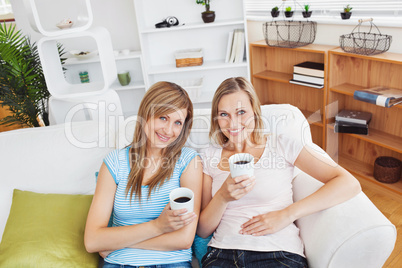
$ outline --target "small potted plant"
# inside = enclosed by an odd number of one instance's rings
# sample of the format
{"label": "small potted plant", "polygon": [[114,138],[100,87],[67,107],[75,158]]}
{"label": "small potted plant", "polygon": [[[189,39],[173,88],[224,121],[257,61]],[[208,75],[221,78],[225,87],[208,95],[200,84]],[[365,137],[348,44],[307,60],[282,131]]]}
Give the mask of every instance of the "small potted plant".
{"label": "small potted plant", "polygon": [[289,6],[287,7],[286,8],[284,14],[286,15],[284,16],[288,18],[292,17],[294,12],[293,12],[291,7]]}
{"label": "small potted plant", "polygon": [[206,9],[206,11],[202,12],[202,18],[205,24],[206,23],[214,22],[215,18],[215,12],[210,10],[210,0],[196,0],[196,3],[199,4],[205,5]]}
{"label": "small potted plant", "polygon": [[352,13],[351,10],[353,9],[349,4],[345,7],[344,8],[344,12],[339,13],[341,14],[341,18],[344,19],[349,19],[351,17]]}
{"label": "small potted plant", "polygon": [[276,6],[272,8],[271,12],[271,16],[274,17],[278,17],[280,13],[278,6]]}
{"label": "small potted plant", "polygon": [[304,7],[304,12],[303,10],[302,14],[304,18],[308,18],[311,17],[312,11],[308,10],[310,9],[310,6],[307,4],[305,4]]}

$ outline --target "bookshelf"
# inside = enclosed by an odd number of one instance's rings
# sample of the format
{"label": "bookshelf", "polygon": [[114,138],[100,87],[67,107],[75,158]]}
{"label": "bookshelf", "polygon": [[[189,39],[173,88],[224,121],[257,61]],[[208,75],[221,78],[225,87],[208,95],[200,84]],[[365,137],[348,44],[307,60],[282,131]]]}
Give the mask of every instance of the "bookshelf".
{"label": "bookshelf", "polygon": [[[327,116],[328,120],[327,130],[327,151],[338,163],[360,179],[362,184],[368,184],[383,192],[402,200],[402,180],[392,184],[387,184],[376,181],[373,176],[374,162],[378,156],[391,156],[402,160],[402,126],[401,122],[402,112],[402,105],[386,108],[353,99],[353,91],[380,85],[402,89],[402,54],[390,53],[385,53],[373,56],[367,56],[345,53],[340,47],[329,51],[328,96]],[[373,116],[369,126],[369,135],[364,135],[333,133],[333,117],[342,109],[357,110],[371,112]]]}
{"label": "bookshelf", "polygon": [[[288,103],[297,107],[301,110],[310,123],[313,141],[325,150],[326,144],[326,110],[327,74],[328,69],[327,62],[328,51],[335,48],[335,46],[311,44],[311,45],[293,49],[267,46],[266,41],[262,40],[250,44],[250,58],[251,80],[254,86],[262,104],[271,104]],[[293,66],[304,61],[310,61],[324,63],[325,68],[324,71],[324,88],[320,89],[288,83],[293,78]]]}
{"label": "bookshelf", "polygon": [[[203,23],[200,13],[205,10],[205,6],[197,5],[195,1],[177,0],[173,2],[161,0],[150,1],[140,0],[133,0],[136,14],[139,36],[144,63],[144,75],[150,85],[158,81],[169,81],[184,84],[188,81],[203,79],[203,84],[201,88],[201,96],[193,101],[195,108],[210,108],[214,92],[222,81],[229,77],[238,76],[249,77],[248,51],[246,51],[244,59],[241,63],[225,63],[225,59],[229,35],[234,29],[244,29],[247,38],[245,12],[242,0],[222,0],[211,3],[211,10],[216,11],[216,20],[212,23]],[[199,66],[184,67],[176,68],[174,53],[178,50],[194,49],[203,48],[203,64]],[[155,24],[168,16],[175,16],[179,21],[179,25],[168,28],[155,28]],[[230,5],[230,12],[226,11]]]}

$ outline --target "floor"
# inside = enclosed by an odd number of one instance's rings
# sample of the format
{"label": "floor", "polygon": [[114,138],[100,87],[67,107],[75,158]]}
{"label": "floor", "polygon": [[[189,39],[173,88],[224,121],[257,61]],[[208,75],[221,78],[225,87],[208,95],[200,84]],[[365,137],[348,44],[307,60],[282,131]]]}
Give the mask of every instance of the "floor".
{"label": "floor", "polygon": [[385,194],[379,193],[372,188],[368,186],[362,185],[363,192],[364,192],[383,214],[396,226],[397,230],[397,239],[396,244],[394,250],[386,262],[383,268],[398,268],[402,267],[402,202],[396,200],[389,197]]}

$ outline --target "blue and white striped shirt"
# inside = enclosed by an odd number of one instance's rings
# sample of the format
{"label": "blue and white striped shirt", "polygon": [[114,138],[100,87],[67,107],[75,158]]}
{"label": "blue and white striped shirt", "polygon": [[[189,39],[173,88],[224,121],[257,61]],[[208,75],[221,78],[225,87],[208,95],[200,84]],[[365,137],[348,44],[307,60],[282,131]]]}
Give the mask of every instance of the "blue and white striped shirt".
{"label": "blue and white striped shirt", "polygon": [[[125,191],[130,170],[129,159],[129,147],[121,149],[112,151],[106,157],[104,161],[115,181],[117,186],[114,203],[113,218],[113,226],[123,226],[144,223],[157,218],[169,201],[169,193],[174,189],[180,187],[180,178],[182,173],[190,162],[197,154],[193,149],[183,147],[181,151],[181,155],[175,166],[172,177],[164,182],[163,187],[156,187],[148,199],[148,186],[142,186],[141,199],[140,203],[134,193],[130,204],[130,191],[126,197]],[[111,263],[138,266],[155,265],[191,261],[192,255],[191,249],[174,251],[164,251],[125,248],[114,251],[108,255],[105,261]]]}

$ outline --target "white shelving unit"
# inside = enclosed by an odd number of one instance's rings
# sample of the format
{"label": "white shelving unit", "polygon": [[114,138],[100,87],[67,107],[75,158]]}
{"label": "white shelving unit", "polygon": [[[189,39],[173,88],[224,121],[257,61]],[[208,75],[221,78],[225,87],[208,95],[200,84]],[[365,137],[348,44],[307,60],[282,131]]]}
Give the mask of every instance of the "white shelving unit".
{"label": "white shelving unit", "polygon": [[[229,36],[229,32],[239,28],[247,30],[244,8],[242,0],[223,0],[211,2],[211,10],[215,10],[216,18],[213,23],[203,23],[201,16],[201,12],[205,11],[205,6],[197,5],[195,1],[181,0],[172,1],[158,0],[150,1],[142,0],[134,0],[138,29],[141,47],[144,59],[145,75],[150,85],[158,81],[170,81],[174,82],[197,79],[203,77],[203,84],[201,96],[198,100],[193,100],[195,108],[210,108],[214,92],[221,82],[229,77],[242,76],[249,78],[249,67],[248,46],[246,45],[245,60],[241,63],[225,63],[226,50]],[[202,48],[203,52],[203,62],[201,66],[184,67],[176,68],[174,55],[177,50]],[[156,28],[155,24],[170,16],[175,16],[179,21],[179,25],[168,28]]]}
{"label": "white shelving unit", "polygon": [[[148,84],[144,76],[142,57],[141,51],[131,51],[127,56],[120,53],[115,58],[117,72],[127,70],[130,72],[131,80],[130,84],[125,86],[121,86],[116,76],[110,86],[110,88],[116,91],[120,98],[125,119],[126,118],[137,113],[141,101],[145,93]],[[91,83],[96,83],[102,78],[102,74],[100,72],[100,60],[99,56],[95,56],[89,59],[81,60],[70,55],[65,62],[64,66],[66,70],[65,75],[68,82],[72,84],[80,84],[79,72],[84,71],[88,71],[89,77]]]}
{"label": "white shelving unit", "polygon": [[[32,28],[45,36],[57,36],[84,31],[90,28],[93,20],[93,16],[91,8],[90,0],[73,0],[65,1],[43,0],[23,0],[25,8],[25,13]],[[62,29],[57,28],[56,24],[60,22],[63,19],[69,19],[73,21],[72,28]],[[48,12],[49,9],[53,12]]]}

